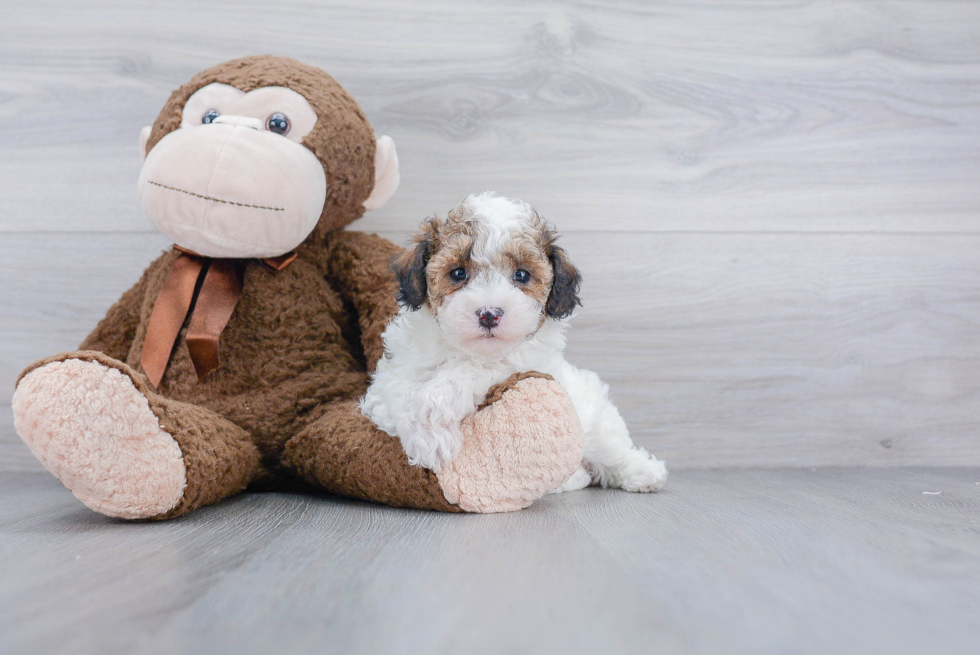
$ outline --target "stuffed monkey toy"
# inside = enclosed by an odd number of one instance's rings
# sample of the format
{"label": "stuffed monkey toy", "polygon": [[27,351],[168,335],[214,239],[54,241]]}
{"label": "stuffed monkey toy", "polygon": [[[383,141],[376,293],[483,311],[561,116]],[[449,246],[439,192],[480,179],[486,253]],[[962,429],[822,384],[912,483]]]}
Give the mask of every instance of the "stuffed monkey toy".
{"label": "stuffed monkey toy", "polygon": [[41,462],[91,510],[126,519],[169,519],[260,484],[266,488],[299,480],[340,495],[398,506],[448,511],[491,512],[521,509],[562,483],[578,466],[582,453],[582,431],[565,391],[546,376],[527,371],[490,390],[482,408],[463,423],[464,445],[459,456],[437,473],[410,465],[397,439],[382,432],[360,413],[357,403],[382,352],[381,332],[397,310],[395,279],[388,265],[403,249],[377,236],[342,229],[369,209],[380,207],[398,187],[398,159],[390,137],[376,138],[360,107],[333,78],[320,70],[289,59],[261,55],[228,62],[198,74],[172,94],[153,125],[140,133],[144,163],[138,183],[144,210],[150,221],[174,242],[108,312],[77,350],[32,363],[20,376],[12,403],[17,431]]}

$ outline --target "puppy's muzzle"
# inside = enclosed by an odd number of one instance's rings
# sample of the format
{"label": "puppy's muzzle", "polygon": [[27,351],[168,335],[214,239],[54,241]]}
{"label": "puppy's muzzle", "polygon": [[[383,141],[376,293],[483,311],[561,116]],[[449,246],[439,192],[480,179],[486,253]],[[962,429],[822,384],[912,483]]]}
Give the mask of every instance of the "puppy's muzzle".
{"label": "puppy's muzzle", "polygon": [[500,320],[504,313],[504,309],[497,307],[486,307],[476,311],[480,326],[489,330],[495,327],[499,324]]}

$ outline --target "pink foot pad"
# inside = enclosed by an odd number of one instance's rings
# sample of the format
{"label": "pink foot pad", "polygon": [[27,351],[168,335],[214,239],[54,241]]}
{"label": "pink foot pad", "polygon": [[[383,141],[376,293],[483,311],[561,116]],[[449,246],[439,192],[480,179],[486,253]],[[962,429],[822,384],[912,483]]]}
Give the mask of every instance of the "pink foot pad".
{"label": "pink foot pad", "polygon": [[70,359],[51,363],[32,371],[22,379],[13,397],[12,405],[16,430],[38,459],[89,508],[106,515],[129,519],[149,518],[165,513],[181,502],[186,484],[186,472],[181,451],[173,437],[162,429],[145,396],[137,390],[128,376],[117,370],[96,362]]}

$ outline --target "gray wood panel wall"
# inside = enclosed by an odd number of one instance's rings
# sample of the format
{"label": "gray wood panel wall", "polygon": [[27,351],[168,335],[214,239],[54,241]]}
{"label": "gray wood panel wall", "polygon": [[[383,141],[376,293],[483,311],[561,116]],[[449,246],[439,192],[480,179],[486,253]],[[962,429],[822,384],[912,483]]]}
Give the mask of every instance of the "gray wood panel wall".
{"label": "gray wood panel wall", "polygon": [[602,374],[639,441],[675,467],[810,465],[980,464],[980,3],[925,0],[898,2],[424,2],[4,2],[0,24],[0,262],[0,467],[37,467],[13,434],[8,403],[15,375],[33,359],[73,347],[167,242],[144,222],[134,186],[139,171],[138,130],[153,120],[171,90],[205,67],[237,56],[267,52],[295,57],[328,70],[356,96],[378,131],[395,138],[402,164],[402,187],[389,205],[352,226],[402,240],[421,218],[445,211],[471,191],[492,189],[533,202],[565,235],[563,243],[585,274],[584,306],[570,335],[569,358]]}

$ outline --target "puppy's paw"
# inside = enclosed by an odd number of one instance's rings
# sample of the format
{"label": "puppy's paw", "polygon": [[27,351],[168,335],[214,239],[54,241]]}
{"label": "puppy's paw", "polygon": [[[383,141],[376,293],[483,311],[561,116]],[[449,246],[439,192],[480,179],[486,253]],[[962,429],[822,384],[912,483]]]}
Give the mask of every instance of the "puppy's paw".
{"label": "puppy's paw", "polygon": [[645,493],[657,491],[663,486],[666,481],[668,472],[665,463],[647,452],[641,448],[631,450],[615,473],[613,486],[632,492]]}
{"label": "puppy's paw", "polygon": [[470,394],[466,394],[460,386],[447,381],[427,383],[417,395],[416,401],[420,423],[436,426],[443,426],[458,425],[466,416],[471,414],[477,409]]}
{"label": "puppy's paw", "polygon": [[397,418],[396,430],[411,464],[421,466],[436,472],[454,459],[461,449],[463,438],[460,427],[461,420],[476,409],[472,399],[457,386],[445,381],[425,383],[412,397],[403,410],[404,416]]}
{"label": "puppy's paw", "polygon": [[550,492],[552,494],[578,490],[588,487],[592,481],[592,476],[586,469],[580,466],[563,484]]}
{"label": "puppy's paw", "polygon": [[399,433],[401,442],[410,464],[423,467],[437,472],[456,457],[463,443],[463,437],[458,426],[447,425],[432,425],[419,422],[412,422],[408,428]]}

